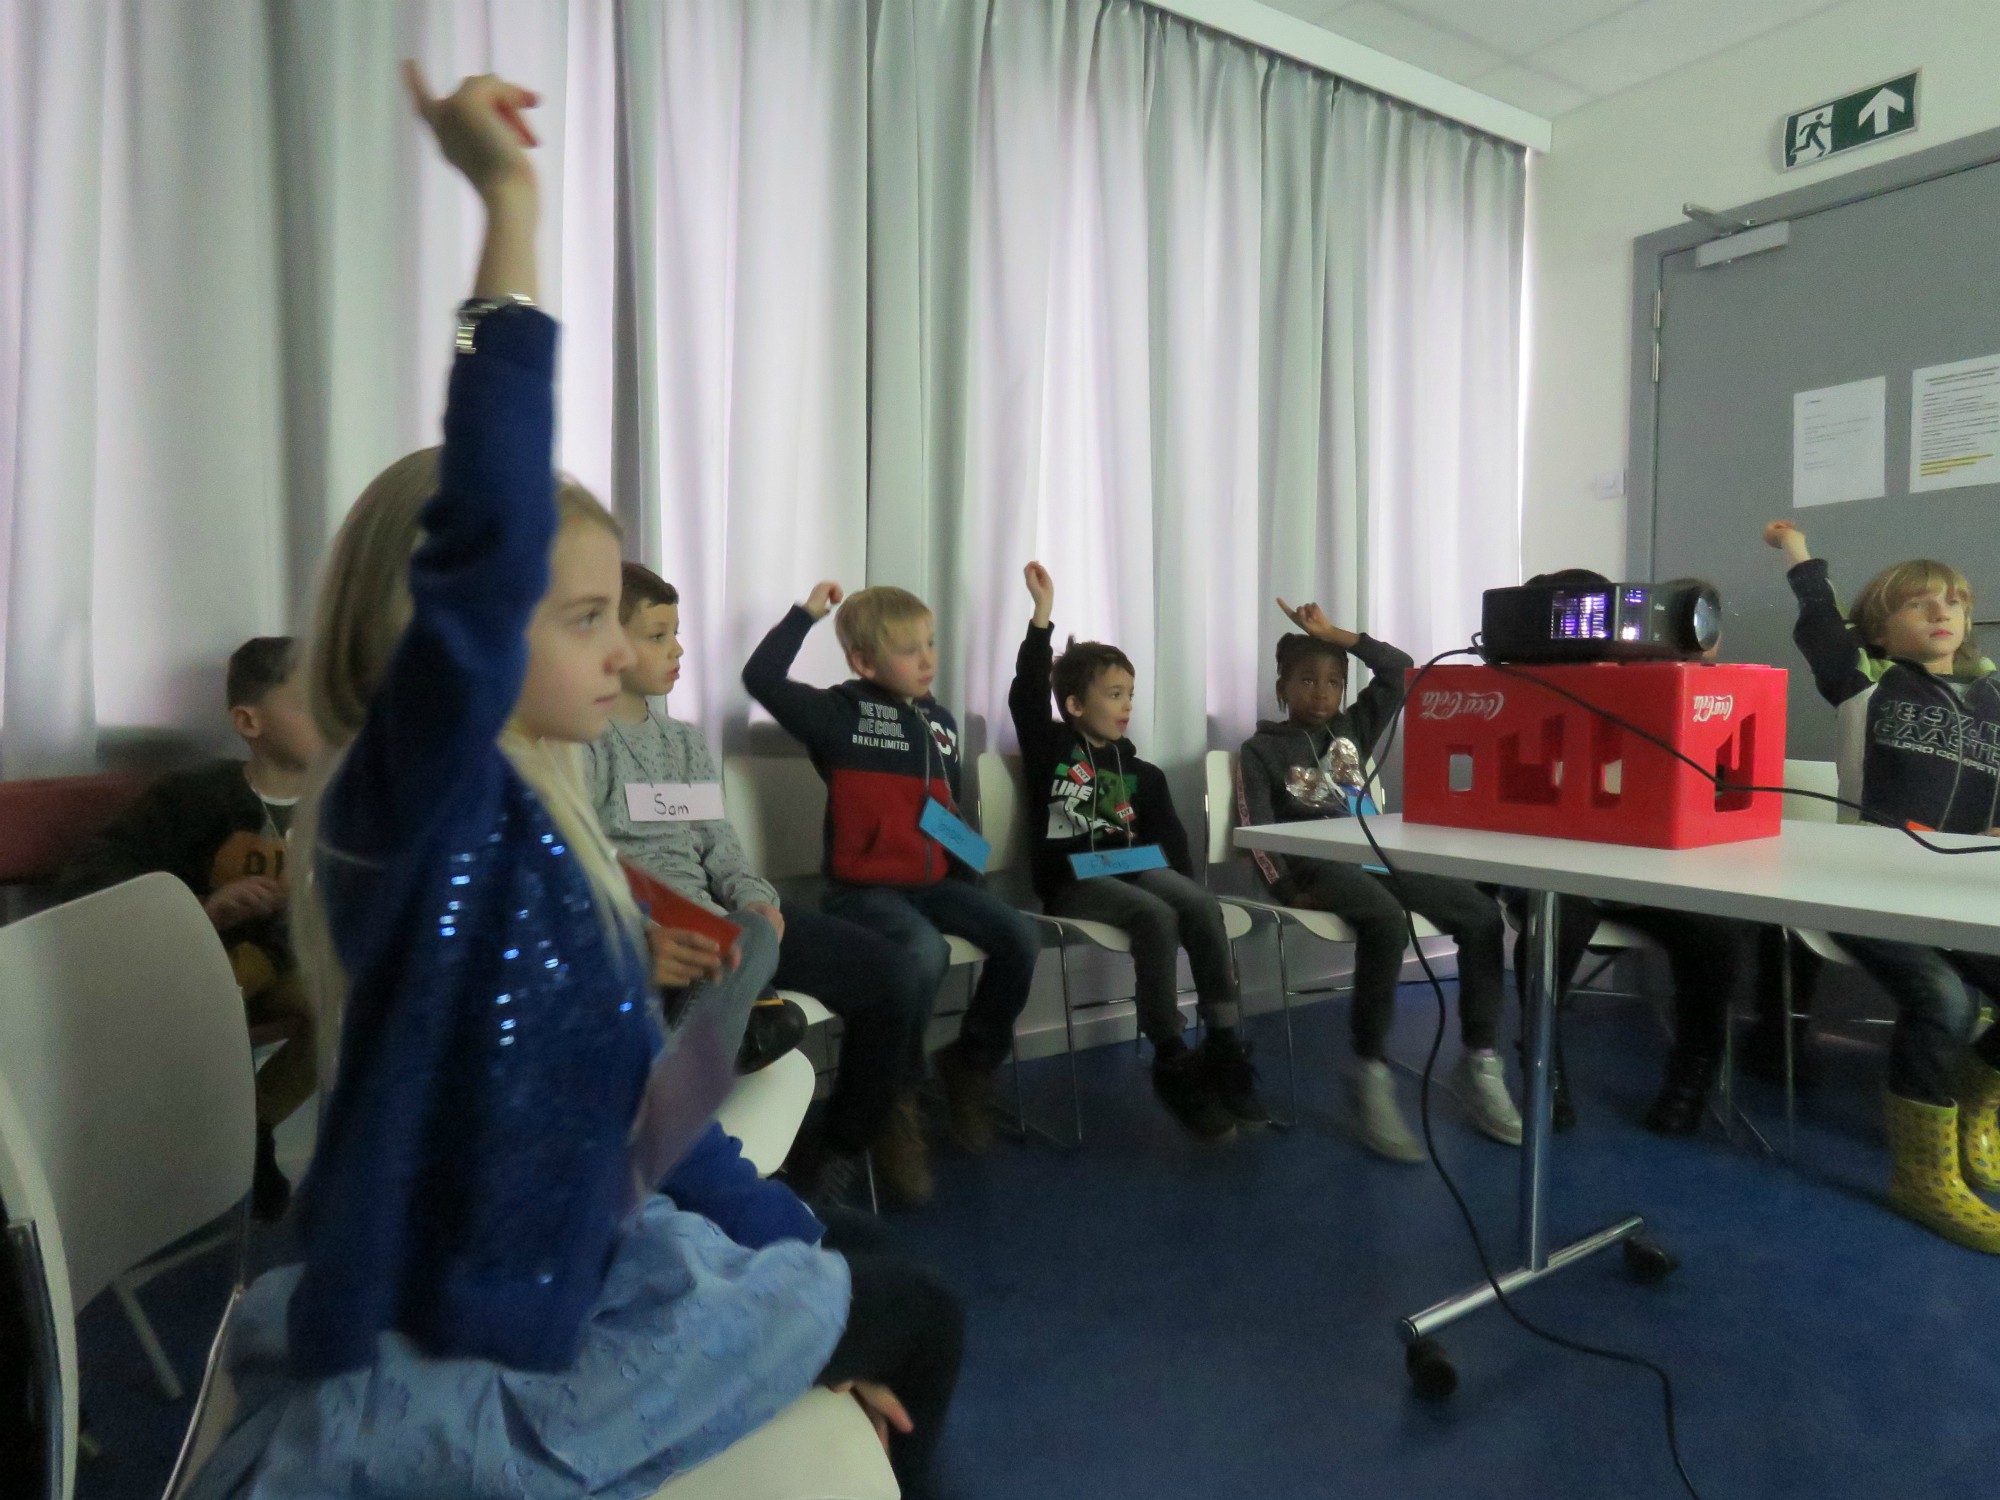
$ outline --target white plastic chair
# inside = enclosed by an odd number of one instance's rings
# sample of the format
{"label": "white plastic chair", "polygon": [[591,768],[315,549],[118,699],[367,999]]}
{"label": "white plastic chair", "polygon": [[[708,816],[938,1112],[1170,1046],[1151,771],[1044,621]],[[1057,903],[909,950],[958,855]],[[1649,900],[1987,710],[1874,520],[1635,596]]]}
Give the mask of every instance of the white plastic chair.
{"label": "white plastic chair", "polygon": [[47,1437],[40,1462],[47,1486],[22,1500],[71,1500],[78,1443],[79,1384],[74,1310],[64,1245],[52,1195],[22,1114],[4,1080],[0,1075],[0,1224],[17,1270],[22,1305],[29,1323],[29,1389],[36,1394]]}
{"label": "white plastic chair", "polygon": [[[1293,1119],[1298,1117],[1297,1071],[1290,1012],[1294,998],[1343,992],[1337,983],[1296,989],[1289,978],[1288,937],[1295,928],[1324,943],[1352,946],[1357,936],[1349,923],[1331,913],[1248,896],[1232,895],[1220,898],[1226,906],[1249,912],[1261,912],[1273,918],[1277,930],[1280,998],[1285,1027]],[[1238,825],[1237,769],[1238,752],[1214,749],[1204,756],[1207,855],[1209,870],[1224,868],[1245,857],[1233,842],[1232,833]],[[1412,912],[1409,917],[1420,940],[1444,935],[1426,919]]]}
{"label": "white plastic chair", "polygon": [[786,1053],[758,1072],[738,1078],[716,1115],[724,1131],[739,1140],[744,1156],[766,1177],[783,1163],[797,1136],[814,1093],[816,1080],[812,1062],[797,1050]]}
{"label": "white plastic chair", "polygon": [[64,1234],[72,1295],[80,1307],[109,1286],[115,1291],[163,1385],[177,1398],[179,1382],[137,1300],[136,1289],[149,1275],[227,1241],[227,1235],[160,1255],[241,1203],[250,1183],[255,1136],[254,1074],[241,997],[222,945],[193,893],[173,876],[154,873],[0,928],[0,1063],[45,1171]]}
{"label": "white plastic chair", "polygon": [[[1038,806],[1026,797],[1020,757],[986,751],[978,759],[979,829],[992,847],[987,868],[988,875],[1004,875],[1019,872],[1028,843],[1023,817],[1038,813]],[[1081,942],[1108,952],[1130,955],[1130,938],[1124,930],[1108,923],[1031,911],[1030,915],[1054,937],[1059,959],[1075,1145],[1082,1145],[1083,1126],[1076,1068],[1075,1010],[1069,961],[1070,948]],[[1240,909],[1224,904],[1225,929],[1231,943],[1251,929],[1250,917]]]}

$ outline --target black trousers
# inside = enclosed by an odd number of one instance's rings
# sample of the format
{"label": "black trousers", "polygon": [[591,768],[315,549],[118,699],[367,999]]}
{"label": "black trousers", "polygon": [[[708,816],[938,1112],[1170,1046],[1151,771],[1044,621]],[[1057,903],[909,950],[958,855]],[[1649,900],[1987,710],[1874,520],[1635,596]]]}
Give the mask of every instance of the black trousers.
{"label": "black trousers", "polygon": [[963,1350],[964,1316],[962,1305],[935,1273],[894,1252],[890,1235],[880,1221],[853,1210],[828,1210],[823,1247],[842,1254],[849,1263],[852,1291],[847,1327],[818,1379],[825,1387],[860,1378],[887,1386],[904,1405],[914,1425],[911,1434],[890,1433],[889,1461],[906,1500],[922,1500],[929,1492],[930,1467],[956,1385]]}
{"label": "black trousers", "polygon": [[[1663,947],[1674,979],[1675,1047],[1684,1053],[1714,1059],[1722,1053],[1733,990],[1750,966],[1754,925],[1738,920],[1568,896],[1558,897],[1557,948],[1558,1000],[1564,1000],[1599,920],[1610,920],[1634,928]],[[1527,973],[1527,898],[1512,892],[1509,902],[1521,924],[1515,952],[1517,984],[1525,988]]]}
{"label": "black trousers", "polygon": [[896,1098],[915,1083],[909,1065],[913,1039],[929,1010],[930,996],[919,991],[922,978],[897,945],[875,931],[798,903],[784,903],[785,926],[772,985],[810,994],[843,1022],[840,1061],[825,1117],[824,1133],[827,1146],[846,1155],[858,1154],[872,1144]]}

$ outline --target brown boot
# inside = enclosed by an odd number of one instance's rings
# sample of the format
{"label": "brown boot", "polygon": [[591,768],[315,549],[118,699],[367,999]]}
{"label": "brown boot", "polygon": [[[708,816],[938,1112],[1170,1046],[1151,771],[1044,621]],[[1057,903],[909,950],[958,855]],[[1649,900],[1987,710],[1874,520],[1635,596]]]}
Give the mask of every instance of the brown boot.
{"label": "brown boot", "polygon": [[936,1074],[946,1093],[950,1132],[961,1148],[975,1156],[990,1149],[996,1137],[989,1104],[992,1098],[994,1069],[980,1068],[966,1060],[959,1043],[955,1041],[938,1050],[933,1059]]}
{"label": "brown boot", "polygon": [[934,1192],[934,1183],[915,1095],[905,1095],[894,1104],[869,1150],[882,1196],[897,1206],[915,1206],[930,1202]]}

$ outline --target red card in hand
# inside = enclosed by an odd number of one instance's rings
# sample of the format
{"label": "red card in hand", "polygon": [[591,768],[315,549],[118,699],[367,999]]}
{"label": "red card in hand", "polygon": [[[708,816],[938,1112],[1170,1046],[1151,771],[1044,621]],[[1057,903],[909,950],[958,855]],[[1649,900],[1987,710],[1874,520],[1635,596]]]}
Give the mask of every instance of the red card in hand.
{"label": "red card in hand", "polygon": [[661,881],[628,862],[621,862],[633,899],[654,924],[664,928],[689,931],[713,940],[725,955],[729,952],[740,935],[740,928],[702,906],[679,895]]}

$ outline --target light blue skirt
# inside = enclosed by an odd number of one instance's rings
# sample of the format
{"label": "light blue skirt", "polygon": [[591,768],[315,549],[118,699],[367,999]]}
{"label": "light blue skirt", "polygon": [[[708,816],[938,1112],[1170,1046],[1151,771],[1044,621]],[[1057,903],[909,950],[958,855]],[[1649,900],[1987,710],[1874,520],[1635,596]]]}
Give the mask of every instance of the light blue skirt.
{"label": "light blue skirt", "polygon": [[314,1500],[366,1496],[373,1500],[596,1500],[638,1500],[767,1421],[808,1389],[829,1358],[846,1322],[850,1287],[844,1258],[795,1241],[752,1251],[736,1245],[709,1221],[655,1195],[628,1220],[571,1368],[553,1373],[512,1370],[478,1358],[429,1358],[400,1333],[382,1334],[372,1366],[321,1380],[298,1380],[287,1372],[286,1311],[300,1268],[275,1269],[247,1289],[226,1356],[240,1404],[230,1432],[195,1482],[189,1500]]}

